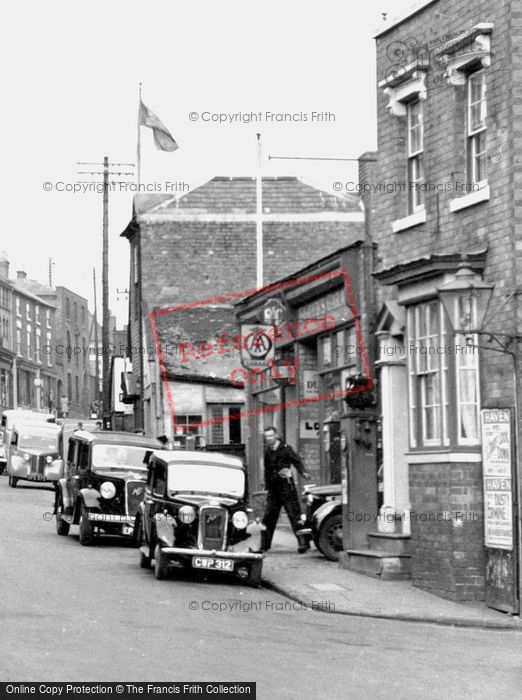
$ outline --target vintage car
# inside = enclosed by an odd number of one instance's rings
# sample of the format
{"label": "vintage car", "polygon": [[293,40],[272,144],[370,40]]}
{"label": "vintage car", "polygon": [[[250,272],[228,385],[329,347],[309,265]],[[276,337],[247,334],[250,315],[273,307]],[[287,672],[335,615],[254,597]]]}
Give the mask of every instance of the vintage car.
{"label": "vintage car", "polygon": [[58,535],[64,536],[69,535],[70,524],[79,525],[79,543],[84,546],[93,544],[95,535],[102,533],[132,537],[136,512],[143,497],[147,470],[144,460],[147,454],[162,445],[158,440],[132,433],[105,431],[94,432],[76,431],[69,439],[64,476],[56,484],[55,504],[56,530]]}
{"label": "vintage car", "polygon": [[0,423],[0,474],[2,474],[6,466],[10,448],[11,434],[14,424],[23,420],[26,422],[32,421],[56,423],[56,420],[53,414],[39,412],[29,409],[7,409],[2,412]]}
{"label": "vintage car", "polygon": [[199,451],[180,450],[176,451],[155,451],[150,455],[148,476],[144,500],[137,513],[135,528],[141,568],[149,568],[154,560],[154,574],[157,579],[165,579],[174,568],[170,563],[177,562],[192,570],[209,570],[241,576],[249,585],[258,586],[261,581],[263,555],[260,551],[261,539],[254,543],[246,507],[246,471],[242,459],[229,455]]}
{"label": "vintage car", "polygon": [[16,487],[19,480],[24,480],[36,482],[50,482],[54,483],[63,475],[63,434],[61,426],[45,422],[26,422],[26,418],[22,418],[12,428],[10,432],[10,441],[7,459],[7,471],[10,487]]}
{"label": "vintage car", "polygon": [[329,485],[305,485],[302,493],[304,505],[305,519],[304,528],[307,528],[307,532],[313,540],[316,547],[325,557],[333,561],[337,561],[342,547],[342,515],[341,484],[331,484]]}

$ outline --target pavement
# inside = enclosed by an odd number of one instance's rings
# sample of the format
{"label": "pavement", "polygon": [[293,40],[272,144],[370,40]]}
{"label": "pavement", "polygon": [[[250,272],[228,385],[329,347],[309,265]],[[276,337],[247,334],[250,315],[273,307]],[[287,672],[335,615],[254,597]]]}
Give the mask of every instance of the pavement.
{"label": "pavement", "polygon": [[311,550],[304,554],[296,554],[297,542],[284,519],[275,532],[271,550],[266,554],[263,569],[264,586],[319,612],[375,618],[439,624],[453,626],[517,630],[522,632],[522,620],[518,617],[509,615],[489,608],[482,602],[464,603],[455,602],[438,597],[412,585],[411,581],[385,581],[340,568],[337,563],[328,560],[311,545]]}

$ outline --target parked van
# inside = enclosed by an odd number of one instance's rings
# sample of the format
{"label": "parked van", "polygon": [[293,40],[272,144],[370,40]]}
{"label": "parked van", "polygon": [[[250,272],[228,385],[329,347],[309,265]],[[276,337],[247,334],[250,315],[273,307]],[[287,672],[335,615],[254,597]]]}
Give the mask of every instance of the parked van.
{"label": "parked van", "polygon": [[25,423],[35,421],[40,422],[55,423],[56,419],[54,415],[50,413],[43,413],[28,409],[6,409],[2,414],[0,424],[0,475],[4,470],[8,459],[9,451],[9,447],[11,439],[11,432],[16,421],[20,422],[23,419]]}
{"label": "parked van", "polygon": [[34,421],[26,422],[23,418],[12,427],[9,453],[7,463],[7,470],[10,487],[16,487],[19,480],[55,483],[63,476],[63,431],[60,425],[48,423],[44,421]]}

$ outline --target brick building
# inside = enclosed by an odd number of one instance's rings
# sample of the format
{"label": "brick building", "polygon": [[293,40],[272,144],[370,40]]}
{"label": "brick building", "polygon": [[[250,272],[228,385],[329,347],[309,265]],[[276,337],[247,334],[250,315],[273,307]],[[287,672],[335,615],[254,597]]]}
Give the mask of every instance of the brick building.
{"label": "brick building", "polygon": [[0,405],[4,408],[21,407],[44,411],[53,411],[56,394],[56,369],[53,355],[45,351],[54,341],[54,327],[55,307],[46,300],[36,295],[27,283],[25,272],[19,270],[15,279],[9,280],[9,260],[3,253],[0,259],[0,320],[1,324],[0,371]]}
{"label": "brick building", "polygon": [[13,319],[12,315],[13,301],[13,288],[12,284],[9,280],[9,261],[4,252],[0,256],[0,410],[4,410],[13,407],[13,394],[12,373],[13,363],[15,356],[13,349]]}
{"label": "brick building", "polygon": [[36,281],[27,279],[24,272],[24,278],[19,281],[20,285],[54,306],[56,310],[54,332],[55,341],[51,344],[51,354],[57,374],[55,400],[55,407],[61,411],[61,397],[68,397],[69,417],[84,417],[88,415],[94,396],[95,383],[93,378],[92,355],[91,349],[94,343],[92,318],[89,312],[87,299],[62,286],[50,287]]}
{"label": "brick building", "polygon": [[[439,297],[438,288],[455,279],[463,254],[476,279],[495,284],[487,330],[510,336],[521,332],[522,236],[520,169],[517,158],[521,146],[522,58],[514,49],[522,35],[522,7],[507,0],[498,2],[433,0],[421,3],[408,16],[387,22],[377,35],[378,159],[371,218],[379,259],[377,276],[381,309],[377,331],[379,343],[384,465],[384,507],[404,524],[410,521],[413,584],[454,600],[486,599],[489,605],[508,611],[518,610],[517,571],[520,566],[519,516],[516,512],[510,525],[510,504],[520,500],[517,493],[518,466],[513,458],[513,479],[507,492],[500,496],[507,506],[495,529],[504,532],[500,542],[486,546],[485,532],[495,516],[485,504],[481,442],[480,409],[515,407],[513,358],[484,336],[473,341],[485,349],[469,348],[462,336],[453,337]],[[519,342],[511,343],[519,373]],[[521,424],[515,426],[520,444]]]}
{"label": "brick building", "polygon": [[[136,428],[143,426],[150,434],[168,433],[172,428],[149,322],[149,313],[177,305],[213,299],[211,303],[156,316],[162,347],[178,348],[182,340],[207,342],[210,334],[235,329],[234,298],[221,299],[216,297],[254,289],[256,285],[256,180],[252,178],[216,178],[180,198],[161,195],[135,196],[133,218],[123,234],[130,242],[130,296],[129,339],[134,379]],[[360,238],[364,217],[359,200],[355,197],[331,195],[300,182],[296,177],[263,178],[263,263],[265,284],[291,273],[304,265]],[[211,419],[230,412],[233,417],[244,400],[243,393],[230,381],[230,370],[239,363],[222,356],[219,363],[182,362],[182,356],[173,357],[171,351],[166,364],[176,410],[190,426],[193,418]],[[207,425],[205,439],[218,438],[219,428]],[[225,431],[238,422],[222,422]],[[223,439],[237,439],[223,433]]]}

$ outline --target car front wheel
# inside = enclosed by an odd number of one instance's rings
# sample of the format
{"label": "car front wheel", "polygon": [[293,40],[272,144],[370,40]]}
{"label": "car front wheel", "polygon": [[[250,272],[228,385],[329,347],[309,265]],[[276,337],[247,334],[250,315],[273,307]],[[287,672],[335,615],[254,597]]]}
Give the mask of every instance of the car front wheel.
{"label": "car front wheel", "polygon": [[[138,516],[135,531],[135,542],[138,549],[144,545],[144,539],[143,526],[140,518]],[[140,568],[150,569],[152,560],[151,557],[146,555],[139,549],[139,562]]]}
{"label": "car front wheel", "polygon": [[342,550],[342,514],[334,514],[325,519],[320,528],[318,540],[318,548],[325,557],[332,561],[338,561],[340,553]]}
{"label": "car front wheel", "polygon": [[63,503],[61,497],[57,504],[55,517],[56,521],[56,531],[59,536],[66,536],[69,534],[70,524],[65,520],[61,517],[63,513]]}
{"label": "car front wheel", "polygon": [[155,578],[158,580],[164,580],[168,578],[170,561],[169,559],[161,550],[160,544],[157,544],[154,551],[154,561],[155,559],[154,572]]}
{"label": "car front wheel", "polygon": [[82,505],[81,510],[79,525],[79,541],[81,546],[87,546],[91,545],[94,537],[94,528],[91,522],[88,518],[89,512],[86,506]]}
{"label": "car front wheel", "polygon": [[17,486],[18,480],[17,478],[11,475],[9,475],[9,477],[8,482],[10,487],[14,488]]}
{"label": "car front wheel", "polygon": [[259,587],[262,581],[262,561],[254,561],[249,564],[248,571],[247,584],[253,587]]}

